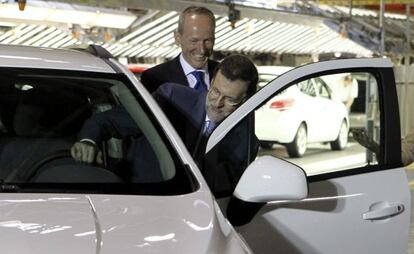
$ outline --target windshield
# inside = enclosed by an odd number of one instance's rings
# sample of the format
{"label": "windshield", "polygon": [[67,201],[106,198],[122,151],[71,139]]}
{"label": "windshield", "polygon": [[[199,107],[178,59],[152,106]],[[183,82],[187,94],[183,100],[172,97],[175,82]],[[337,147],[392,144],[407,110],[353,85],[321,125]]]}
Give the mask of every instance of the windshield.
{"label": "windshield", "polygon": [[[31,192],[117,193],[128,194],[175,195],[193,191],[196,187],[186,169],[165,136],[161,127],[138,93],[124,75],[11,68],[1,68],[0,73],[0,180],[2,184],[2,191]],[[70,151],[74,144],[79,141],[95,147],[100,154],[100,158],[89,163],[76,162],[72,157]]]}

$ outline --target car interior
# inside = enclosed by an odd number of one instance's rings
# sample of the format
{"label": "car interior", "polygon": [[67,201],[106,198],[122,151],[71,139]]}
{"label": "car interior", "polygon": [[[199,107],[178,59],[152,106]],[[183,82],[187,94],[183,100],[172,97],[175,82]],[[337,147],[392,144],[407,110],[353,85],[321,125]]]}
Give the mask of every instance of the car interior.
{"label": "car interior", "polygon": [[[133,115],[137,115],[137,125],[142,132],[138,146],[131,145],[135,138],[112,138],[97,145],[104,154],[104,165],[80,163],[73,160],[70,153],[70,148],[78,139],[78,135],[85,122],[95,115],[104,113],[119,105],[125,106],[130,103],[131,95],[128,89],[120,82],[94,78],[70,76],[55,76],[41,72],[34,74],[28,74],[12,69],[0,76],[0,178],[3,183],[71,183],[77,184],[86,183],[96,184],[103,183],[137,183],[147,185],[149,191],[162,191],[167,189],[171,192],[173,186],[173,192],[186,192],[193,189],[188,174],[184,172],[176,173],[176,167],[183,167],[176,158],[171,156],[171,149],[165,141],[166,137],[160,135],[154,126],[151,118],[134,98],[130,107]],[[133,153],[142,155],[140,168],[128,169],[128,155]],[[144,177],[148,174],[141,172],[160,172],[161,178]],[[149,186],[163,182],[166,187]],[[133,149],[147,149],[137,152]]]}

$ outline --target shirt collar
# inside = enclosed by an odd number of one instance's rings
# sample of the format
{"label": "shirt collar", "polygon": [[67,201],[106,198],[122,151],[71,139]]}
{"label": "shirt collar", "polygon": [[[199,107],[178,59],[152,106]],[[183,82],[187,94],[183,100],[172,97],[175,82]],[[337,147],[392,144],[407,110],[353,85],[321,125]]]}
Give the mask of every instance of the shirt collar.
{"label": "shirt collar", "polygon": [[210,121],[210,119],[206,113],[205,118],[205,122]]}

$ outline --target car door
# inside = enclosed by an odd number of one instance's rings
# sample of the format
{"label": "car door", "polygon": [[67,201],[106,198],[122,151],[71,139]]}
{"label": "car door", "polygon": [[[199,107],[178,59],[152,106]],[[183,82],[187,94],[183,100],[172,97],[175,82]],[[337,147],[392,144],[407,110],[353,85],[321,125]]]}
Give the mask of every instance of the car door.
{"label": "car door", "polygon": [[[406,174],[401,162],[400,131],[397,98],[392,63],[385,59],[343,59],[310,64],[299,67],[279,77],[259,91],[242,105],[219,125],[212,134],[207,144],[206,154],[221,141],[233,127],[279,91],[299,82],[329,74],[358,72],[367,75],[369,90],[377,90],[376,100],[371,101],[366,113],[368,117],[364,127],[367,137],[378,145],[379,149],[376,154],[356,142],[350,143],[345,151],[331,151],[322,146],[311,152],[316,155],[301,159],[288,159],[283,151],[284,147],[277,147],[270,152],[259,150],[256,159],[266,155],[286,160],[300,167],[307,173],[308,197],[301,200],[267,200],[249,223],[235,227],[256,253],[406,253],[409,232],[410,214],[410,196]],[[239,216],[251,212],[251,208],[254,203],[245,202],[237,211]],[[224,213],[227,209],[228,199],[223,198],[218,201]],[[262,183],[257,182],[257,188]]]}

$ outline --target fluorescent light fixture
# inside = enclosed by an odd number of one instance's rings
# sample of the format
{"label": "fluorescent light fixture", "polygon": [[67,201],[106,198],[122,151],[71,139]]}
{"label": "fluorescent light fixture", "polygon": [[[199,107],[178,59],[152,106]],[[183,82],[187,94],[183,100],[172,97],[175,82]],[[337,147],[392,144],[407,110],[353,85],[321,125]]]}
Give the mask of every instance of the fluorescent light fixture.
{"label": "fluorescent light fixture", "polygon": [[241,51],[245,48],[249,47],[258,41],[260,41],[260,36],[262,36],[262,35],[270,32],[269,27],[270,25],[271,27],[272,22],[268,21],[264,21],[262,24],[260,21],[255,24],[255,28],[256,32],[252,34],[247,36],[246,42],[242,41],[241,41],[234,45],[229,47],[229,50]]}
{"label": "fluorescent light fixture", "polygon": [[119,42],[125,42],[133,38],[137,35],[141,34],[148,30],[149,30],[158,25],[164,23],[164,21],[165,21],[177,15],[177,12],[170,12],[165,15],[159,18],[158,18],[154,21],[142,26],[133,32],[120,39]]}
{"label": "fluorescent light fixture", "polygon": [[[149,38],[144,41],[143,44],[147,44],[152,43],[150,44],[156,45],[160,43],[160,40],[162,40],[165,38],[173,38],[173,33],[176,28],[175,24],[171,26],[167,27],[166,28],[161,30]],[[178,16],[177,19],[173,22],[176,23],[178,22]]]}
{"label": "fluorescent light fixture", "polygon": [[152,44],[155,46],[167,46],[172,45],[176,42],[175,41],[172,31],[171,33],[167,34],[163,37],[159,39]]}
{"label": "fluorescent light fixture", "polygon": [[176,49],[172,49],[171,52],[168,52],[163,56],[167,58],[172,58],[177,56],[180,52],[180,51],[177,47]]}
{"label": "fluorescent light fixture", "polygon": [[164,55],[167,52],[171,50],[171,47],[162,47],[158,48],[152,52],[146,55],[149,57],[156,57],[160,55]]}
{"label": "fluorescent light fixture", "polygon": [[70,37],[64,37],[64,38],[57,42],[53,45],[50,47],[55,48],[56,48],[60,47],[69,41],[70,41],[74,40]]}
{"label": "fluorescent light fixture", "polygon": [[134,45],[129,44],[125,45],[121,48],[119,48],[115,51],[109,51],[113,54],[117,54],[117,55],[121,54],[125,54],[123,53],[125,52],[132,49],[133,48],[137,48],[140,46],[138,45],[139,46],[135,45]]}
{"label": "fluorescent light fixture", "polygon": [[68,37],[68,35],[63,33],[60,33],[60,31],[58,32],[54,32],[48,35],[47,37],[49,37],[47,41],[42,44],[40,44],[44,47],[50,47],[57,42],[63,38]]}
{"label": "fluorescent light fixture", "polygon": [[32,43],[34,43],[40,40],[57,29],[56,27],[50,27],[35,36],[31,38],[23,44],[28,45],[32,45]]}
{"label": "fluorescent light fixture", "polygon": [[123,55],[120,56],[128,56],[130,55],[135,56],[141,52],[149,48],[151,46],[147,45],[138,45],[136,46],[135,46],[127,51],[121,54]]}
{"label": "fluorescent light fixture", "polygon": [[45,29],[46,26],[39,26],[35,27],[32,27],[29,32],[26,33],[18,38],[14,41],[13,40],[13,44],[19,44],[28,39],[32,37],[37,33]]}

